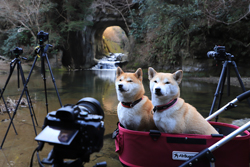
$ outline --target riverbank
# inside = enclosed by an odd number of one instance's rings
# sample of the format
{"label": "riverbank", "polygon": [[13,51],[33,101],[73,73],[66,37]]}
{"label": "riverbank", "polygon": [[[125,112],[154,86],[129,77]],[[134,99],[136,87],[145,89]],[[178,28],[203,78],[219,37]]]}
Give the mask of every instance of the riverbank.
{"label": "riverbank", "polygon": [[[205,82],[209,83],[218,84],[219,80],[219,77],[188,77],[188,80],[195,80],[201,82]],[[10,61],[8,60],[0,60],[0,74],[5,74],[9,72],[10,68]],[[236,86],[240,87],[240,85],[239,81],[237,77],[230,77],[230,85],[232,86]],[[250,88],[250,77],[241,77],[241,79],[245,87],[246,88]],[[24,62],[23,60],[22,65],[22,67],[24,71],[29,71],[32,64],[32,62]],[[225,85],[227,84],[226,82]]]}
{"label": "riverbank", "polygon": [[[7,60],[4,60],[0,59],[0,75],[3,74],[8,74],[10,70],[10,66],[11,60],[5,59]],[[33,62],[26,62],[22,61],[22,68],[24,72],[28,72],[30,70],[32,63]]]}
{"label": "riverbank", "polygon": [[[199,81],[201,82],[205,82],[209,83],[218,84],[219,80],[219,77],[191,77],[187,79]],[[230,77],[230,85],[233,86],[241,87],[241,86],[237,77]],[[250,88],[250,77],[242,77],[241,79],[243,83],[245,88]],[[227,84],[227,80],[225,84],[226,86]]]}

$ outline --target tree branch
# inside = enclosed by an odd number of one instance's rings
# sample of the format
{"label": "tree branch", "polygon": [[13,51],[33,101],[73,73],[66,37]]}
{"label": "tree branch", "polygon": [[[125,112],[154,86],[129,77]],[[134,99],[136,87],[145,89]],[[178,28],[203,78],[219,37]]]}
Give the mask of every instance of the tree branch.
{"label": "tree branch", "polygon": [[238,42],[245,47],[249,47],[250,45],[250,43],[246,44],[241,41],[238,40],[231,37],[229,38]]}
{"label": "tree branch", "polygon": [[[240,21],[245,18],[247,18],[247,17],[250,13],[250,4],[248,4],[248,11],[242,16],[236,20],[232,22],[227,22],[217,19],[216,20],[217,15],[213,15],[209,10],[207,7],[203,8],[205,9],[205,15],[209,18],[217,22],[219,22],[227,25],[231,25],[236,23]],[[227,7],[225,5],[225,1],[223,1],[223,4],[219,5],[217,4],[213,4],[216,5],[219,9],[217,10],[219,10],[223,9],[219,6],[223,5],[225,7],[223,7],[226,11]],[[209,6],[208,5],[207,2],[205,2],[205,6]],[[216,8],[213,8],[214,11]]]}

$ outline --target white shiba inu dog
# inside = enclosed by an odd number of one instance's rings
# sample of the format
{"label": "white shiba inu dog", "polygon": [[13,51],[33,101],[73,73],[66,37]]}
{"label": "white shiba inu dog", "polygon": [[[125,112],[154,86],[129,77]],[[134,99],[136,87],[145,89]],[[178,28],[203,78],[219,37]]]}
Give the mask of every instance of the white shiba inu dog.
{"label": "white shiba inu dog", "polygon": [[181,82],[183,75],[183,71],[179,70],[172,74],[170,73],[158,73],[151,67],[149,67],[148,72],[148,77],[150,81],[151,100],[154,106],[154,110],[155,112],[153,118],[156,126],[160,131],[168,133],[173,133],[196,134],[201,134],[205,135],[218,134],[218,133],[203,117],[194,107],[184,101],[180,96],[180,92],[179,85]]}
{"label": "white shiba inu dog", "polygon": [[117,108],[118,118],[121,124],[126,128],[132,130],[144,131],[148,131],[151,129],[156,129],[153,119],[153,106],[151,102],[148,98],[148,97],[144,95],[145,92],[142,81],[143,79],[143,73],[141,67],[140,69],[139,67],[135,73],[126,73],[119,67],[118,66],[116,73],[116,80],[115,85],[116,87],[117,97],[120,102]]}

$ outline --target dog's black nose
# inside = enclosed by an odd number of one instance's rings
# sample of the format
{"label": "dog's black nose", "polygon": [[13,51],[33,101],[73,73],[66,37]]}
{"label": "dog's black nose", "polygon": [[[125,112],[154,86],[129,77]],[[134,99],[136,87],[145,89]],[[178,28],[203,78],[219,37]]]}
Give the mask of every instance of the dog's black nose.
{"label": "dog's black nose", "polygon": [[119,84],[118,86],[118,90],[121,92],[125,91],[123,87],[123,84]]}
{"label": "dog's black nose", "polygon": [[162,95],[161,90],[161,88],[155,88],[155,94],[158,95]]}
{"label": "dog's black nose", "polygon": [[121,85],[120,83],[118,86],[119,89],[122,89],[123,87],[122,83]]}

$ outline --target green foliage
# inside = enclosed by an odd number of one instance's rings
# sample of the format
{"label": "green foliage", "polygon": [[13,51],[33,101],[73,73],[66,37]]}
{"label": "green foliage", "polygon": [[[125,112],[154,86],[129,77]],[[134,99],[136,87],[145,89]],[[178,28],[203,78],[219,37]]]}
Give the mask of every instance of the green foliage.
{"label": "green foliage", "polygon": [[6,40],[4,40],[4,44],[1,46],[2,54],[5,55],[9,55],[9,52],[15,48],[19,46],[19,48],[22,43],[28,43],[28,37],[26,33],[27,33],[26,31],[20,32],[18,32],[18,28],[14,28],[7,31],[8,36]]}
{"label": "green foliage", "polygon": [[29,45],[30,43],[30,39],[31,37],[28,30],[23,30],[22,32],[18,33],[18,40],[20,44]]}
{"label": "green foliage", "polygon": [[17,29],[10,29],[12,30],[8,30],[8,37],[5,41],[4,39],[4,45],[1,46],[1,50],[2,50],[4,55],[7,55],[10,50],[14,48],[17,44],[17,35],[18,37]]}
{"label": "green foliage", "polygon": [[137,42],[141,42],[143,39],[146,32],[146,25],[148,24],[142,24],[143,22],[143,18],[141,17],[137,17],[137,14],[135,10],[133,10],[135,9],[131,10],[130,17],[129,16],[130,20],[132,18],[136,18],[132,24],[130,25],[131,27],[130,35],[134,35],[133,36],[136,40]]}
{"label": "green foliage", "polygon": [[64,0],[63,3],[61,11],[62,13],[62,18],[63,16],[65,20],[60,23],[59,27],[61,32],[77,31],[82,30],[85,26],[89,26],[92,25],[92,22],[87,20],[86,18],[91,12],[91,10],[89,8],[93,0],[75,0],[67,1],[69,0]]}
{"label": "green foliage", "polygon": [[67,48],[68,40],[68,33],[72,31],[82,31],[86,25],[87,26],[92,25],[93,23],[87,20],[87,15],[91,13],[91,11],[89,8],[93,0],[62,0],[64,1],[59,1],[58,4],[54,4],[53,8],[45,13],[49,19],[49,21],[44,22],[42,29],[50,33],[50,41],[53,46],[54,46],[53,49],[52,54],[56,54],[59,49],[63,48]]}
{"label": "green foliage", "polygon": [[[172,65],[181,64],[181,58],[192,57],[196,52],[199,53],[206,49],[206,52],[212,49],[215,44],[220,45],[226,45],[226,48],[230,48],[244,55],[249,54],[250,49],[246,49],[242,48],[250,45],[249,43],[250,37],[246,33],[242,33],[242,29],[249,31],[250,22],[242,22],[243,17],[248,12],[249,14],[249,1],[215,1],[211,0],[207,1],[197,0],[177,1],[169,0],[165,1],[161,0],[138,0],[139,11],[132,11],[130,15],[133,20],[131,33],[138,43],[146,45],[147,49],[143,49],[140,52],[140,56],[144,56],[149,65],[157,64],[159,66],[168,64]],[[212,48],[207,48],[208,44],[210,47],[212,42]]]}
{"label": "green foliage", "polygon": [[[167,1],[157,0],[158,1],[145,0],[140,2],[140,17],[133,25],[135,29],[132,33],[138,41],[138,37],[142,38],[146,43],[150,43],[151,47],[148,54],[148,61],[152,63],[163,63],[168,61],[171,64],[176,64],[180,49],[184,47],[187,48],[191,44],[189,43],[190,39],[189,34],[190,34],[198,30],[200,26],[203,26],[202,18],[204,17],[202,12],[199,7],[200,3],[199,1],[190,1],[186,4],[171,3]],[[135,17],[135,14],[131,14]]]}

